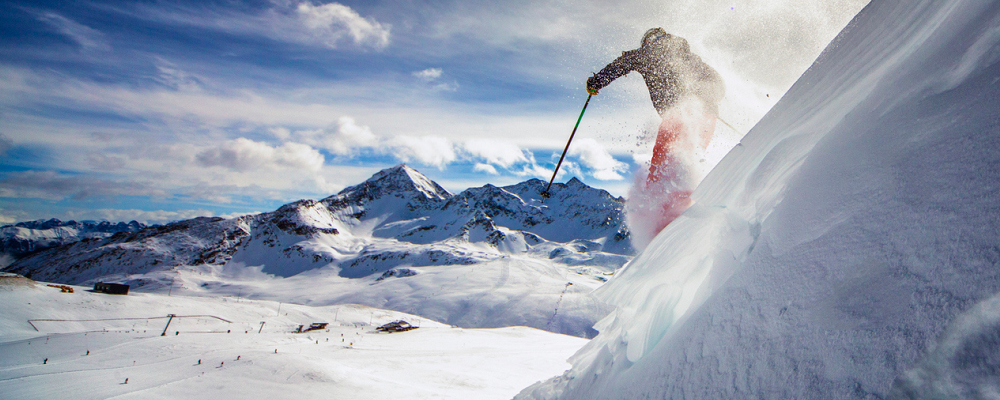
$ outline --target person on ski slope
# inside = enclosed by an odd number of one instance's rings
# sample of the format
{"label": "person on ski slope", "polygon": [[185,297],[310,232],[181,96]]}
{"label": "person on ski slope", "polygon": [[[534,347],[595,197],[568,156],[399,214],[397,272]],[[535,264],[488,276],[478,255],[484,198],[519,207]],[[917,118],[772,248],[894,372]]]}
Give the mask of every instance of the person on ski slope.
{"label": "person on ski slope", "polygon": [[645,81],[653,104],[661,119],[645,184],[637,184],[640,196],[661,203],[639,211],[647,218],[653,218],[653,236],[691,205],[690,195],[694,185],[680,161],[684,151],[692,155],[695,146],[707,148],[715,129],[719,104],[725,93],[725,87],[720,75],[691,51],[686,39],[668,33],[661,28],[653,28],[646,32],[638,49],[627,51],[587,80],[587,90],[592,96],[616,79],[633,71],[639,72]]}

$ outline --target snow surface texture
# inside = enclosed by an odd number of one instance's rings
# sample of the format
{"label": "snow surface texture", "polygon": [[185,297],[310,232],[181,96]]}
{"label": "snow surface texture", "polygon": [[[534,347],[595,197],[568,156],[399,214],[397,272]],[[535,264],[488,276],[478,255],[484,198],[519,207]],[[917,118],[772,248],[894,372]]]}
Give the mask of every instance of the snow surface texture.
{"label": "snow surface texture", "polygon": [[74,284],[88,284],[100,281],[123,281],[135,290],[194,295],[230,295],[314,305],[355,303],[413,313],[464,327],[494,327],[523,325],[585,337],[594,337],[593,324],[610,310],[589,293],[629,259],[631,247],[623,216],[623,200],[575,180],[551,187],[552,197],[542,203],[540,193],[546,183],[536,179],[503,188],[488,185],[453,195],[412,168],[402,165],[378,172],[370,180],[322,200],[303,200],[282,206],[274,212],[232,219],[200,218],[145,229],[135,233],[81,241],[26,256],[6,269],[36,279]]}
{"label": "snow surface texture", "polygon": [[[13,284],[0,274],[0,384],[0,397],[7,399],[110,399],[217,399],[221,398],[318,399],[400,398],[417,399],[507,399],[532,382],[568,368],[565,359],[584,344],[586,340],[523,327],[467,331],[406,314],[353,305],[313,307],[222,297],[208,298],[139,294],[124,296],[91,293],[78,286],[73,294],[40,285]],[[392,334],[374,332],[376,326],[401,319],[420,328]],[[315,322],[329,322],[325,329],[296,334],[295,328]],[[161,336],[169,314],[188,316],[171,320],[166,336]]]}
{"label": "snow surface texture", "polygon": [[858,15],[762,121],[716,167],[693,194],[696,205],[658,235],[649,247],[596,293],[618,309],[597,325],[600,335],[573,357],[574,368],[561,376],[525,389],[518,398],[602,399],[607,398],[736,399],[997,398],[1000,367],[996,297],[1000,281],[1000,1],[873,1]]}

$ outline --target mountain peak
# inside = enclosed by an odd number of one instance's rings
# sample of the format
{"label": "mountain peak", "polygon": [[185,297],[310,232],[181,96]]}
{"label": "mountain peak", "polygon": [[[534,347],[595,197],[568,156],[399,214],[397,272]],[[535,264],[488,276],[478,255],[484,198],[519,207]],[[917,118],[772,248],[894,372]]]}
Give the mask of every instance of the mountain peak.
{"label": "mountain peak", "polygon": [[381,170],[366,181],[364,184],[370,183],[397,189],[410,190],[415,190],[422,193],[429,198],[447,199],[453,195],[418,171],[404,164],[400,164],[393,167]]}
{"label": "mountain peak", "polygon": [[381,170],[365,181],[358,185],[345,188],[336,195],[328,197],[325,201],[337,203],[352,202],[372,200],[388,196],[414,198],[421,203],[428,200],[433,202],[450,199],[452,194],[416,170],[404,164],[400,164],[393,167]]}

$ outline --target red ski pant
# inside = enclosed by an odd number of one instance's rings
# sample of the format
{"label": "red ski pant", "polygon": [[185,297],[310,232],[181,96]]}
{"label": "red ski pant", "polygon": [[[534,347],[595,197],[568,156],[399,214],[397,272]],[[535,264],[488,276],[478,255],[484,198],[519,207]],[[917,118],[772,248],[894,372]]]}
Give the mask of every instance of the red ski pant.
{"label": "red ski pant", "polygon": [[694,116],[686,115],[667,114],[660,125],[654,147],[646,182],[647,190],[663,191],[663,196],[658,220],[656,221],[655,232],[659,232],[688,208],[692,202],[690,198],[694,185],[685,178],[686,169],[679,159],[680,151],[694,152],[694,145],[707,148],[715,129],[717,114],[710,112],[704,112]]}

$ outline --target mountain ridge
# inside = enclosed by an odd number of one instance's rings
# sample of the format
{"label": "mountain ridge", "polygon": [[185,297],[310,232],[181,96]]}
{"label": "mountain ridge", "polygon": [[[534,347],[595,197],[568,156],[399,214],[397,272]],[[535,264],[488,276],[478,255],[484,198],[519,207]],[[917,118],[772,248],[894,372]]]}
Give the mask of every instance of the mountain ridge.
{"label": "mountain ridge", "polygon": [[79,284],[107,278],[124,278],[139,273],[185,265],[238,263],[263,266],[262,272],[285,277],[316,268],[335,265],[342,276],[359,277],[385,272],[396,265],[412,263],[431,265],[469,264],[502,258],[503,254],[524,253],[540,243],[586,241],[591,245],[570,247],[625,256],[614,263],[622,263],[631,253],[628,231],[622,213],[623,198],[615,198],[603,190],[592,188],[575,179],[551,187],[552,198],[543,203],[540,194],[545,182],[535,179],[504,187],[489,184],[453,194],[414,169],[402,164],[382,170],[363,182],[320,200],[306,199],[288,203],[271,212],[228,219],[203,217],[97,237],[74,246],[53,246],[14,261],[6,270],[41,279]]}

